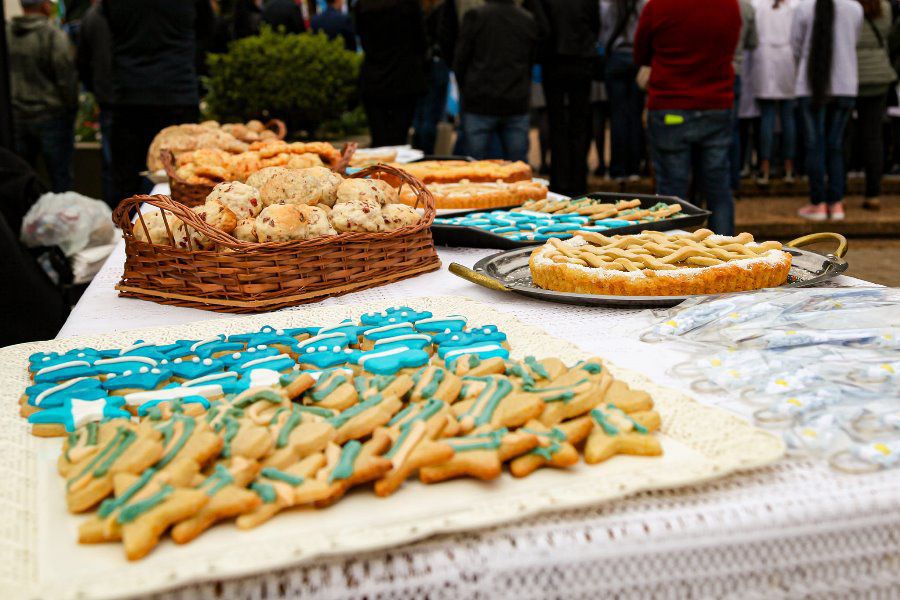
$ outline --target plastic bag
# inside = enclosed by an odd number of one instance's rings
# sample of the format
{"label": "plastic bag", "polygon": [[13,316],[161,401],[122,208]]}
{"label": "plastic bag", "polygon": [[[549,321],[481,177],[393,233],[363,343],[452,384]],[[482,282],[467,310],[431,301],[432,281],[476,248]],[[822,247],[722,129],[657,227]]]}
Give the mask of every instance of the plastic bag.
{"label": "plastic bag", "polygon": [[41,196],[24,217],[21,233],[21,240],[27,247],[58,246],[66,256],[71,256],[83,249],[99,245],[108,244],[113,234],[113,224],[111,220],[111,210],[105,203],[74,192],[57,193],[48,193]]}

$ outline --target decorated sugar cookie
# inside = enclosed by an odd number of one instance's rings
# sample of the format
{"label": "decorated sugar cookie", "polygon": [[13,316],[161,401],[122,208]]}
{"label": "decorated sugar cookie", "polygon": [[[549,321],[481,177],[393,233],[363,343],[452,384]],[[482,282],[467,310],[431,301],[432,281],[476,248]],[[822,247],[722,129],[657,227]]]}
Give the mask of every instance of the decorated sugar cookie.
{"label": "decorated sugar cookie", "polygon": [[616,454],[624,454],[650,456],[662,454],[661,443],[650,433],[659,427],[659,415],[654,411],[639,412],[628,414],[611,403],[606,406],[593,409],[590,413],[593,427],[585,445],[585,463],[594,464],[604,461]]}
{"label": "decorated sugar cookie", "polygon": [[256,477],[260,469],[259,463],[235,457],[227,465],[222,463],[217,464],[212,473],[195,487],[208,496],[209,500],[196,514],[178,523],[172,530],[172,538],[176,543],[183,544],[192,540],[217,522],[250,512],[257,508],[262,502],[259,495],[246,488]]}
{"label": "decorated sugar cookie", "polygon": [[417,311],[409,307],[401,306],[391,307],[383,311],[378,311],[366,313],[362,315],[360,320],[363,326],[376,327],[404,322],[410,322],[414,323],[423,320],[432,318],[432,313],[425,311]]}
{"label": "decorated sugar cookie", "polygon": [[23,398],[21,414],[26,417],[39,409],[62,406],[66,399],[77,398],[84,400],[92,400],[106,397],[107,393],[99,380],[93,378],[79,377],[59,383],[42,383],[29,386],[25,391]]}
{"label": "decorated sugar cookie", "polygon": [[431,365],[427,365],[416,371],[412,376],[414,386],[409,397],[410,402],[419,402],[435,398],[450,404],[456,401],[462,386],[462,380],[447,369]]}
{"label": "decorated sugar cookie", "polygon": [[115,429],[115,433],[94,452],[70,466],[66,487],[68,508],[71,512],[77,513],[89,510],[113,492],[113,476],[119,473],[140,474],[157,462],[163,453],[162,433],[151,428],[137,428],[126,422],[121,422]]}
{"label": "decorated sugar cookie", "polygon": [[84,523],[79,530],[79,542],[91,543],[121,539],[128,559],[136,560],[145,556],[155,547],[163,533],[173,524],[195,515],[209,500],[208,496],[200,490],[185,487],[196,468],[190,461],[181,461],[177,468],[163,473],[151,468],[139,476],[123,473],[116,476],[117,497],[102,504],[96,516]]}
{"label": "decorated sugar cookie", "polygon": [[90,422],[97,422],[115,419],[131,419],[131,414],[123,408],[125,403],[122,398],[104,397],[86,400],[75,397],[68,397],[62,401],[62,405],[32,413],[28,418],[28,422],[32,424],[32,433],[37,436],[48,437],[60,436]]}
{"label": "decorated sugar cookie", "polygon": [[457,416],[461,432],[466,433],[480,427],[488,426],[492,429],[519,426],[540,415],[544,408],[540,399],[516,393],[512,384],[504,377],[495,375],[484,377],[464,377],[460,394],[463,399],[453,405],[452,410]]}
{"label": "decorated sugar cookie", "polygon": [[575,446],[587,437],[592,429],[592,424],[586,419],[573,420],[551,428],[536,420],[529,421],[520,431],[534,434],[538,440],[538,446],[524,454],[511,460],[510,465],[510,471],[514,477],[524,477],[543,466],[550,466],[560,468],[571,466],[578,462],[579,456]]}
{"label": "decorated sugar cookie", "polygon": [[503,461],[522,454],[538,446],[538,438],[534,434],[521,431],[511,432],[505,428],[493,431],[477,432],[464,436],[441,439],[454,449],[454,455],[445,463],[423,467],[419,472],[420,480],[424,483],[435,483],[463,476],[469,476],[484,480],[495,479],[501,475]]}

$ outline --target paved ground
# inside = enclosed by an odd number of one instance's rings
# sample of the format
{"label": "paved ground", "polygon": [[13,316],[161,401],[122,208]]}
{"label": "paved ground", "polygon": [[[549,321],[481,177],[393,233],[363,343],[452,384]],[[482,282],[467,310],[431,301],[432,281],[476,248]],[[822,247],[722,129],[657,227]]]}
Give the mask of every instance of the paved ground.
{"label": "paved ground", "polygon": [[847,274],[856,277],[884,285],[900,287],[900,239],[850,239],[849,244],[849,250],[846,259],[849,264],[849,269]]}

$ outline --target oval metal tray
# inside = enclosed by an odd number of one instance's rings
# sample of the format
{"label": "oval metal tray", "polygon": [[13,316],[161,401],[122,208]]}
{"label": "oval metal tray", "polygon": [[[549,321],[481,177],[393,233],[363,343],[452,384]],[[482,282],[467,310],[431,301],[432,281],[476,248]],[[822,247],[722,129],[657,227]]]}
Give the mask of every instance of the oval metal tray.
{"label": "oval metal tray", "polygon": [[[492,255],[477,262],[473,268],[476,278],[486,277],[493,281],[476,281],[460,272],[472,270],[451,267],[451,271],[482,285],[504,291],[509,291],[543,300],[561,303],[594,306],[616,306],[624,308],[671,307],[695,296],[624,296],[598,295],[550,291],[536,286],[532,281],[529,265],[529,259],[534,247],[511,250]],[[794,288],[814,285],[830,279],[846,271],[849,265],[846,261],[832,254],[825,255],[807,250],[784,246],[784,250],[792,255],[792,263],[787,283],[780,287]]]}

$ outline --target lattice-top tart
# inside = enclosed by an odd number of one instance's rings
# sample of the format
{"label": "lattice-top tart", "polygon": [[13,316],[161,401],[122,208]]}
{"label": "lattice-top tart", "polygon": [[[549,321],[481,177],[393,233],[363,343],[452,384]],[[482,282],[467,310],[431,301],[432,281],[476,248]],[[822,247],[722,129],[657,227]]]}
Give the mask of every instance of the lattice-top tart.
{"label": "lattice-top tart", "polygon": [[570,240],[551,239],[532,253],[530,265],[533,282],[543,289],[590,294],[636,296],[664,296],[723,293],[779,286],[786,281],[791,264],[791,255],[783,251],[780,243],[773,241],[757,243],[749,232],[733,237],[714,235],[709,229],[701,229],[691,234],[671,234],[649,231],[640,234],[608,237],[598,233],[581,232]]}
{"label": "lattice-top tart", "polygon": [[532,168],[527,164],[520,161],[512,162],[500,160],[484,160],[471,162],[452,160],[446,161],[425,161],[414,163],[392,165],[409,173],[424,183],[441,183],[458,182],[463,180],[474,181],[501,181],[510,182],[528,180],[532,179]]}
{"label": "lattice-top tart", "polygon": [[[501,181],[487,182],[477,182],[465,181],[454,183],[432,183],[427,186],[434,196],[436,208],[443,209],[477,209],[519,205],[527,201],[545,199],[548,192],[546,185],[538,181],[524,180],[510,183]],[[413,206],[416,204],[417,198],[411,189],[404,187],[400,194],[400,202]]]}

